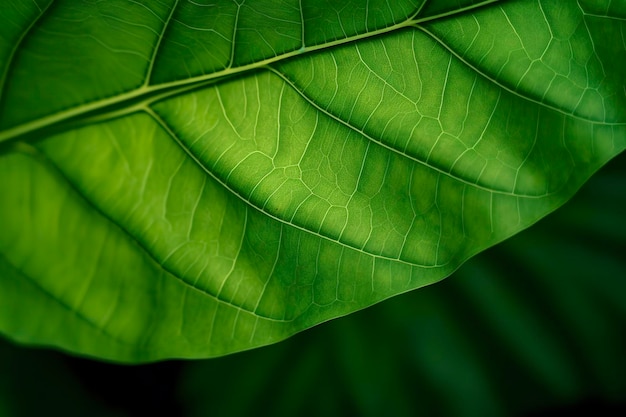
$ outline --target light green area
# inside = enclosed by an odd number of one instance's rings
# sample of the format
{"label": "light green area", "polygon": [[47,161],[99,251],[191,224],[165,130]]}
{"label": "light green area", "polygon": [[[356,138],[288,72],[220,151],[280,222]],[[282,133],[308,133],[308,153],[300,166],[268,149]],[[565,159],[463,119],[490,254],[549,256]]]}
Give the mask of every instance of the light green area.
{"label": "light green area", "polygon": [[626,86],[621,72],[626,63],[624,2],[611,2],[605,9],[592,2],[494,1],[437,2],[438,7],[414,2],[352,2],[309,5],[294,1],[222,2],[41,1],[31,3],[15,0],[0,7],[0,331],[21,342],[52,345],[78,353],[120,361],[146,361],[169,357],[211,357],[276,342],[308,327],[445,278],[471,256],[529,226],[565,202],[603,164],[626,147]]}

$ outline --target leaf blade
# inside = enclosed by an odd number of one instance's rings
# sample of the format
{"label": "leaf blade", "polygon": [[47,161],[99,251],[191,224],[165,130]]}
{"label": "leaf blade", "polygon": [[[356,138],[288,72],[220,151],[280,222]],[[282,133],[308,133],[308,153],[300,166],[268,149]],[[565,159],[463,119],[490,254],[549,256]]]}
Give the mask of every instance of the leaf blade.
{"label": "leaf blade", "polygon": [[[528,13],[543,14],[549,2],[468,2],[457,5],[456,14],[401,3],[379,15],[363,14],[349,30],[341,25],[315,25],[311,40],[302,22],[326,21],[341,9],[266,9],[273,17],[264,22],[258,33],[278,29],[272,36],[240,35],[259,48],[241,48],[232,42],[261,10],[238,4],[229,6],[236,22],[231,39],[217,26],[206,35],[220,38],[217,55],[206,55],[200,67],[180,72],[181,57],[170,47],[193,30],[191,10],[213,7],[173,2],[154,9],[138,2],[121,21],[124,2],[110,2],[106,11],[91,9],[99,25],[93,27],[118,42],[129,27],[137,39],[116,52],[113,67],[119,74],[132,74],[120,85],[87,81],[105,71],[98,62],[111,56],[87,45],[111,45],[98,38],[78,36],[74,42],[97,57],[80,78],[66,80],[57,91],[50,80],[59,74],[58,68],[41,78],[28,40],[15,65],[48,92],[50,99],[41,103],[24,94],[26,82],[14,71],[1,105],[17,104],[0,118],[4,134],[0,156],[3,202],[0,218],[7,231],[0,240],[0,250],[8,264],[24,269],[72,314],[86,317],[106,335],[124,340],[125,346],[108,351],[87,339],[42,336],[34,326],[18,339],[55,344],[87,354],[123,361],[143,361],[171,357],[208,357],[272,343],[311,326],[444,278],[471,256],[521,230],[562,204],[596,169],[626,146],[625,98],[612,91],[622,83],[608,58],[625,57],[626,48],[616,42],[596,51],[591,13],[570,5],[561,6],[571,19],[547,19],[543,34],[574,28],[570,38],[579,40],[573,58],[596,56],[587,67],[579,67],[564,81],[576,87],[563,97],[533,65],[506,67],[506,51],[518,41],[531,58],[550,48],[547,36],[536,38],[518,17]],[[74,16],[80,27],[91,27],[90,19],[62,2],[52,6],[48,20],[35,27],[40,40],[48,28]],[[493,45],[486,56],[480,47],[497,35],[470,30],[475,21],[480,28],[507,21],[505,41]],[[79,105],[76,98],[51,94],[88,85]],[[624,25],[620,19],[611,19],[611,33],[620,33]],[[559,42],[553,53],[564,58],[571,49]],[[95,230],[81,240],[78,223]],[[13,328],[4,316],[0,321],[4,333]],[[538,85],[524,85],[528,73]],[[122,313],[106,310],[119,302]],[[577,87],[582,76],[587,77],[586,87]],[[53,277],[64,277],[59,288]]]}

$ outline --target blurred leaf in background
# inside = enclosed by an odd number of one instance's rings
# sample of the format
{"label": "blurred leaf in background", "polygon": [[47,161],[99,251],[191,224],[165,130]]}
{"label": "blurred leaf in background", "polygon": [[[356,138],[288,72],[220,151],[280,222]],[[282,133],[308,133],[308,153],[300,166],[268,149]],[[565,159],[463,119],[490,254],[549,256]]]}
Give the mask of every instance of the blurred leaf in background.
{"label": "blurred leaf in background", "polygon": [[[132,367],[113,365],[68,357],[58,353],[17,347],[5,342],[0,345],[0,409],[2,416],[63,415],[139,416],[151,407],[184,416],[316,416],[517,416],[570,415],[579,410],[594,416],[623,416],[626,391],[626,224],[623,220],[626,203],[626,155],[621,155],[602,169],[568,204],[527,231],[471,260],[449,279],[415,292],[407,293],[355,314],[327,323],[276,345],[211,360],[184,362],[175,361]],[[106,383],[105,375],[118,383]]]}

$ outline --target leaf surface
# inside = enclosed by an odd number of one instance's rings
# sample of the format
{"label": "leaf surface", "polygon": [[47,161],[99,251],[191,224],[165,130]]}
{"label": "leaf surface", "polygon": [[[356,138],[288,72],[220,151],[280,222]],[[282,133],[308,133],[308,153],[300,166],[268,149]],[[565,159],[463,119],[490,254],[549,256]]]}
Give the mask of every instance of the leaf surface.
{"label": "leaf surface", "polygon": [[446,277],[470,256],[524,229],[566,201],[594,171],[626,147],[626,88],[622,74],[626,58],[626,2],[501,1],[371,2],[221,1],[8,1],[0,7],[0,230],[0,330],[19,341],[54,345],[80,353],[121,361],[144,361],[170,357],[210,357],[272,343],[304,329]]}

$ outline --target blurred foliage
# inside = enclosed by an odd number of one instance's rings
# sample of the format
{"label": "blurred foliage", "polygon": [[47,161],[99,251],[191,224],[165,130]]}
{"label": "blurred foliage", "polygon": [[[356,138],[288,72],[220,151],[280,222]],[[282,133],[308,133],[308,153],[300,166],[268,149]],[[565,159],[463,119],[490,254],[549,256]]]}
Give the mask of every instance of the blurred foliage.
{"label": "blurred foliage", "polygon": [[5,341],[0,344],[0,416],[64,415],[125,416],[167,412],[171,415],[204,416],[298,415],[423,416],[497,416],[570,414],[581,410],[594,415],[620,415],[626,396],[626,227],[623,217],[626,200],[626,155],[621,155],[596,174],[571,202],[530,229],[471,260],[453,276],[437,284],[399,296],[352,315],[319,326],[276,345],[216,359],[197,361],[172,361],[132,367],[109,364],[67,356],[57,352],[18,347]]}

